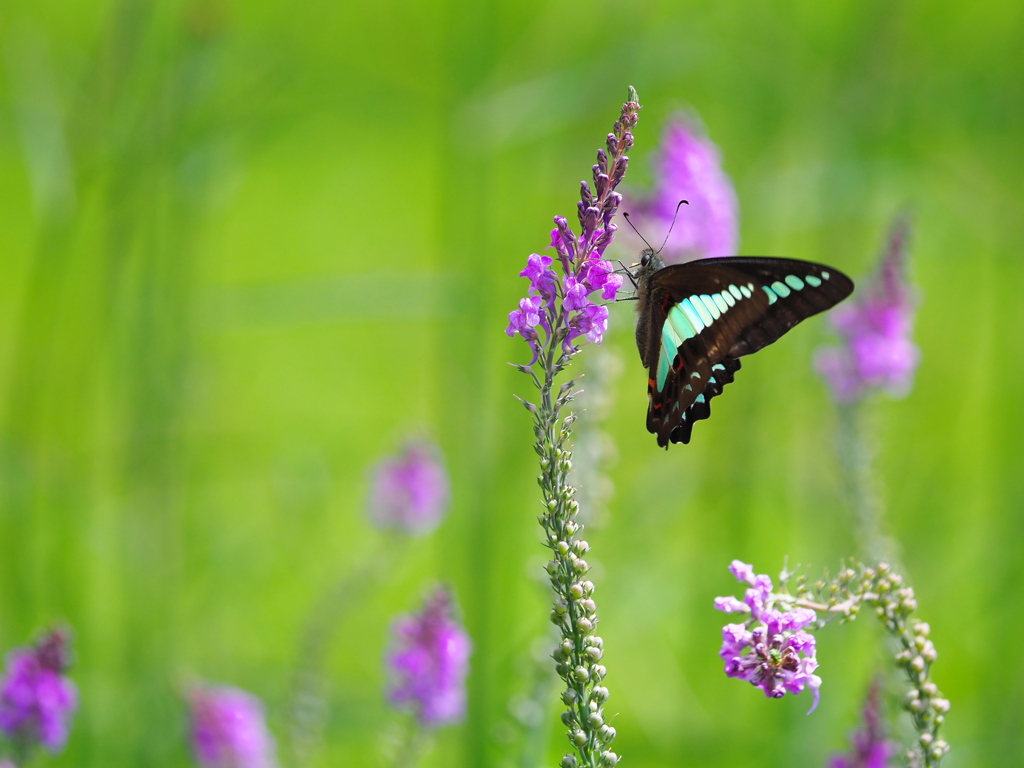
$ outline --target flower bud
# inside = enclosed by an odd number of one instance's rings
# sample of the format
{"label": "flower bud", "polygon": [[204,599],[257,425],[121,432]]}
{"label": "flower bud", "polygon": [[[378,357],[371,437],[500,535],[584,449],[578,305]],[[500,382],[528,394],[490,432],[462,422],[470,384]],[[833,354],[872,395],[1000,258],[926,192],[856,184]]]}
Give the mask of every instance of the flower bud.
{"label": "flower bud", "polygon": [[587,735],[583,730],[579,729],[575,729],[572,733],[572,740],[576,745],[581,747],[587,743]]}
{"label": "flower bud", "polygon": [[565,529],[568,534],[572,535],[576,533],[579,529],[578,524],[572,521],[570,521],[565,524]]}
{"label": "flower bud", "polygon": [[932,743],[934,738],[932,734],[926,732],[920,735],[919,740],[920,744],[927,749]]}
{"label": "flower bud", "polygon": [[606,677],[607,671],[605,666],[597,664],[592,667],[592,671],[594,676],[597,680],[602,680]]}
{"label": "flower bud", "polygon": [[596,611],[597,606],[594,600],[588,598],[581,601],[580,606],[585,610],[588,615],[593,615]]}
{"label": "flower bud", "polygon": [[568,688],[562,693],[561,698],[565,705],[569,706],[573,705],[577,697],[576,693],[572,688]]}
{"label": "flower bud", "polygon": [[590,678],[590,674],[584,666],[580,665],[574,669],[574,674],[577,680],[581,682],[585,682]]}
{"label": "flower bud", "polygon": [[570,545],[564,541],[558,541],[556,545],[556,550],[560,555],[565,556],[569,553],[570,549]]}
{"label": "flower bud", "polygon": [[595,585],[590,580],[582,582],[585,594],[588,596],[592,595],[595,589]]}
{"label": "flower bud", "polygon": [[585,654],[590,661],[595,662],[600,660],[603,655],[603,651],[599,648],[591,646],[586,649]]}
{"label": "flower bud", "polygon": [[916,622],[912,629],[915,634],[927,637],[930,633],[930,625],[925,622]]}
{"label": "flower bud", "polygon": [[608,701],[610,695],[609,690],[603,686],[595,686],[592,691],[592,699],[602,704]]}
{"label": "flower bud", "polygon": [[575,756],[571,754],[566,754],[562,759],[560,763],[560,768],[577,768],[578,764]]}
{"label": "flower bud", "polygon": [[581,555],[586,553],[590,548],[589,543],[585,540],[579,540],[573,543],[573,548],[576,553]]}
{"label": "flower bud", "polygon": [[583,598],[584,594],[584,590],[583,586],[579,583],[574,583],[569,590],[570,594],[573,598],[578,600]]}
{"label": "flower bud", "polygon": [[585,617],[580,617],[576,622],[576,626],[580,631],[584,632],[588,632],[593,628],[593,624],[590,620]]}
{"label": "flower bud", "polygon": [[943,714],[947,713],[950,709],[950,704],[949,700],[942,698],[936,698],[932,700],[931,705],[938,713]]}
{"label": "flower bud", "polygon": [[934,697],[938,695],[938,687],[932,682],[926,682],[920,686],[922,693],[930,697]]}
{"label": "flower bud", "polygon": [[923,672],[926,666],[925,660],[920,656],[916,656],[910,663],[911,669],[918,673]]}
{"label": "flower bud", "polygon": [[611,743],[616,737],[617,733],[615,728],[607,724],[602,726],[599,731],[599,734],[603,742],[607,744]]}
{"label": "flower bud", "polygon": [[617,764],[620,758],[613,751],[603,751],[600,756],[600,763],[601,768],[611,768]]}
{"label": "flower bud", "polygon": [[588,719],[589,726],[593,729],[599,729],[604,723],[603,718],[599,712],[592,712]]}
{"label": "flower bud", "polygon": [[575,721],[574,713],[570,711],[566,711],[561,714],[561,720],[565,726],[570,727],[574,726]]}

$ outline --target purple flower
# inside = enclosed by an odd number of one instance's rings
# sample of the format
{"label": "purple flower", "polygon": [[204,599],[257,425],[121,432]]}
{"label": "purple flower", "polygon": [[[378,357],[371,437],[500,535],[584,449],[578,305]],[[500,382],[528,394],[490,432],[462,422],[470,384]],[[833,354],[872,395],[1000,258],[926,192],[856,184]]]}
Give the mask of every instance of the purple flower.
{"label": "purple flower", "polygon": [[38,743],[51,752],[60,752],[67,739],[72,716],[77,706],[77,692],[75,686],[64,674],[69,666],[69,632],[65,629],[57,628],[44,635],[33,648],[16,648],[7,655],[3,678],[0,682],[0,728],[10,737],[30,743]]}
{"label": "purple flower", "polygon": [[435,447],[424,442],[409,441],[398,455],[384,459],[373,472],[369,508],[372,519],[381,526],[397,528],[410,533],[423,533],[436,527],[447,508],[449,501],[449,486],[447,474]]}
{"label": "purple flower", "polygon": [[191,689],[188,694],[190,709],[191,737],[193,749],[197,760],[203,768],[275,768],[276,764],[273,739],[266,726],[264,707],[258,698],[242,690],[228,686],[202,686]]}
{"label": "purple flower", "polygon": [[[657,181],[655,191],[650,197],[637,199],[628,212],[639,231],[653,233],[670,233],[661,254],[666,263],[676,263],[698,258],[735,255],[738,242],[738,202],[732,183],[722,169],[718,148],[695,126],[695,121],[677,117],[666,127],[656,165]],[[685,199],[689,204],[676,213],[679,202]]]}
{"label": "purple flower", "polygon": [[751,615],[745,624],[729,623],[723,629],[723,641],[720,651],[727,676],[745,680],[758,687],[770,698],[780,698],[787,693],[797,694],[810,687],[815,698],[809,714],[818,706],[821,679],[814,672],[818,665],[815,655],[816,643],[814,636],[803,630],[817,620],[815,611],[798,606],[782,612],[773,607],[778,596],[774,594],[770,576],[754,574],[753,567],[736,560],[729,568],[739,581],[753,584],[746,591],[742,602],[732,596],[715,598],[715,608],[731,613],[744,612]]}
{"label": "purple flower", "polygon": [[896,756],[899,746],[886,738],[880,713],[879,686],[877,680],[871,687],[863,709],[864,724],[863,728],[854,733],[851,739],[852,750],[850,754],[836,756],[829,761],[829,768],[891,768],[890,759]]}
{"label": "purple flower", "polygon": [[842,403],[857,401],[873,390],[883,390],[898,396],[909,392],[921,353],[911,340],[913,314],[915,303],[913,293],[906,280],[909,225],[905,219],[898,219],[891,230],[887,246],[876,274],[862,287],[852,301],[840,305],[830,315],[830,323],[840,337],[840,345],[820,349],[814,365],[829,384],[835,399]]}
{"label": "purple flower", "polygon": [[575,343],[581,336],[594,343],[600,343],[607,328],[608,314],[606,307],[596,304],[594,294],[599,292],[602,301],[614,301],[623,279],[603,257],[617,230],[612,220],[621,202],[621,195],[614,191],[624,176],[629,161],[626,154],[633,145],[632,128],[636,123],[640,104],[630,101],[624,104],[620,117],[607,139],[607,149],[600,149],[592,170],[596,196],[587,181],[582,182],[580,200],[577,205],[580,234],[574,233],[565,217],[555,216],[549,244],[556,251],[561,273],[551,268],[555,257],[532,254],[520,275],[530,280],[528,295],[510,315],[506,333],[510,336],[521,335],[529,344],[534,355],[527,367],[535,364],[545,346],[560,347],[562,355],[570,356],[577,351]]}
{"label": "purple flower", "polygon": [[422,725],[433,727],[459,721],[464,715],[466,703],[465,684],[471,647],[467,633],[453,617],[452,599],[447,590],[439,587],[426,602],[420,613],[400,618],[393,626],[394,644],[387,660],[393,677],[390,689],[390,700],[397,706],[411,705]]}

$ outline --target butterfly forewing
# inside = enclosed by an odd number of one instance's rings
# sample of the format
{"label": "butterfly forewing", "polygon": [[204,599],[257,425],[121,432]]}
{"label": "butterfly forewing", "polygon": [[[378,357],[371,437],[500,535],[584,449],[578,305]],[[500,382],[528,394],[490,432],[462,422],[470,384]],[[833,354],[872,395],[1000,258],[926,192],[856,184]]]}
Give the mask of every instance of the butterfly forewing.
{"label": "butterfly forewing", "polygon": [[818,264],[786,259],[762,257],[742,257],[707,259],[657,269],[653,256],[651,266],[640,271],[637,341],[642,360],[649,371],[649,407],[647,425],[662,447],[672,442],[688,442],[694,421],[710,417],[710,400],[722,392],[740,366],[737,357],[754,352],[771,343],[803,319],[833,306],[852,292],[853,282],[837,270]]}

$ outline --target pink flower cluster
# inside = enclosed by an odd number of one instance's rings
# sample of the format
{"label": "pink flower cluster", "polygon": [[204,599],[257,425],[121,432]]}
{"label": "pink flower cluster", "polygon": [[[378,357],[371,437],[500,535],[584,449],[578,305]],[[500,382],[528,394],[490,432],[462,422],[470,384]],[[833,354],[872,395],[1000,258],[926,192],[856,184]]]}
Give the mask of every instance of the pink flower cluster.
{"label": "pink flower cluster", "polygon": [[69,649],[70,639],[67,630],[55,629],[44,636],[34,647],[13,649],[7,656],[6,665],[0,687],[0,729],[9,736],[40,744],[50,752],[60,752],[68,737],[72,717],[77,706],[77,691],[75,685],[64,675],[69,665]]}
{"label": "pink flower cluster", "polygon": [[[661,254],[666,263],[671,264],[694,259],[735,255],[738,243],[738,206],[737,197],[731,181],[722,169],[719,150],[703,133],[692,119],[679,117],[670,122],[663,134],[656,164],[656,185],[652,194],[647,197],[627,195],[631,219],[642,233],[669,233]],[[688,200],[688,205],[680,210],[676,219],[676,210],[681,200]]]}
{"label": "pink flower cluster", "polygon": [[384,459],[374,468],[368,505],[371,519],[380,526],[402,530],[408,533],[424,533],[436,527],[447,509],[450,497],[449,480],[437,448],[429,443],[410,440],[397,455]]}
{"label": "pink flower cluster", "polygon": [[[541,340],[536,329],[540,327],[549,335],[560,318],[568,326],[563,344],[566,352],[570,351],[576,339],[584,335],[589,342],[600,343],[607,328],[608,310],[606,306],[595,304],[591,294],[600,291],[601,299],[613,301],[623,277],[615,273],[611,262],[596,258],[587,259],[577,271],[568,270],[563,277],[551,267],[554,261],[552,257],[533,254],[528,259],[527,267],[519,275],[530,279],[529,296],[520,300],[519,309],[509,314],[508,336],[520,335],[530,343],[536,357],[541,349]],[[561,229],[557,226],[552,232],[552,242],[559,250],[561,257],[564,246]],[[559,217],[555,220],[567,229],[564,218]]]}
{"label": "pink flower cluster", "polygon": [[459,721],[465,713],[466,701],[466,682],[471,645],[469,636],[453,616],[452,598],[446,590],[438,589],[428,600],[420,613],[399,619],[394,626],[395,644],[388,660],[392,672],[391,701],[397,705],[411,705],[422,724],[431,727]]}
{"label": "pink flower cluster", "polygon": [[909,391],[921,354],[911,339],[914,305],[913,293],[906,280],[908,224],[900,219],[891,231],[886,250],[876,273],[866,285],[860,288],[854,299],[839,306],[830,315],[830,323],[840,337],[840,344],[821,349],[816,358],[816,368],[829,384],[836,402],[846,403],[858,400],[873,390],[884,390],[894,395],[903,395]]}
{"label": "pink flower cluster", "polygon": [[783,612],[774,607],[777,597],[773,592],[773,581],[769,576],[753,574],[753,566],[734,560],[729,569],[737,579],[750,585],[742,601],[732,596],[715,598],[715,608],[728,613],[748,613],[751,617],[744,623],[727,624],[723,629],[723,642],[720,652],[727,676],[745,680],[758,687],[770,698],[780,698],[787,693],[799,694],[809,687],[815,697],[809,714],[818,706],[821,679],[813,671],[819,666],[815,657],[816,643],[814,636],[803,630],[818,619],[814,610],[797,607]]}
{"label": "pink flower cluster", "polygon": [[274,743],[265,722],[265,712],[261,701],[256,697],[240,689],[228,686],[204,686],[194,687],[189,693],[192,744],[197,761],[205,768],[275,768]]}
{"label": "pink flower cluster", "polygon": [[528,296],[520,300],[519,308],[510,313],[506,333],[511,337],[519,334],[529,343],[534,355],[528,366],[535,365],[545,347],[560,348],[563,355],[570,356],[578,350],[575,343],[581,336],[594,343],[600,343],[607,328],[608,308],[594,303],[592,294],[599,292],[604,301],[613,301],[622,282],[622,276],[615,274],[611,263],[603,259],[604,252],[614,239],[616,228],[612,221],[623,199],[615,189],[624,177],[628,164],[627,152],[634,146],[631,129],[635,126],[640,105],[635,100],[625,103],[620,117],[607,137],[606,147],[598,150],[597,163],[592,166],[594,189],[585,181],[581,182],[577,213],[581,234],[574,233],[565,217],[555,216],[550,245],[556,251],[562,271],[553,270],[554,257],[532,254],[520,276],[530,279]]}

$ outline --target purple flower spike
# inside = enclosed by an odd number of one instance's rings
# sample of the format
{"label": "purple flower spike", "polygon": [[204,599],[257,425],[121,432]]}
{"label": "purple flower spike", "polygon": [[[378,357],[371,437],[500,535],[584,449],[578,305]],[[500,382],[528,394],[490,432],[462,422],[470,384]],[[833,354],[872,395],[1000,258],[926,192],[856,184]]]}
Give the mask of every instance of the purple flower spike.
{"label": "purple flower spike", "polygon": [[[671,230],[661,254],[666,263],[677,263],[699,258],[735,255],[738,242],[738,201],[731,179],[722,171],[719,150],[690,119],[677,118],[669,124],[664,133],[656,167],[657,179],[656,188],[652,196],[637,200],[627,209],[639,230],[658,240]],[[681,208],[673,226],[672,222],[681,199],[690,204]]]}
{"label": "purple flower spike", "polygon": [[[447,508],[449,500],[449,486],[447,474],[435,447],[423,442],[411,441],[395,456],[384,459],[374,470],[369,505],[371,518],[380,526],[395,528],[411,533],[424,533],[436,527]],[[531,316],[530,299],[524,299],[523,319],[524,329],[529,330],[531,321],[536,325],[535,314]]]}
{"label": "purple flower spike", "polygon": [[192,746],[197,760],[203,768],[275,768],[274,742],[266,726],[263,705],[258,698],[242,690],[227,686],[198,686],[189,692]]}
{"label": "purple flower spike", "polygon": [[467,633],[453,617],[452,599],[447,590],[438,588],[428,600],[420,613],[399,619],[393,626],[395,642],[387,660],[393,676],[389,699],[397,706],[411,705],[423,726],[432,727],[460,721],[465,714],[466,698],[465,684],[471,647]]}
{"label": "purple flower spike", "polygon": [[911,340],[912,325],[915,299],[906,278],[909,225],[905,219],[898,219],[891,230],[886,250],[876,273],[852,300],[836,308],[830,315],[830,323],[841,339],[839,345],[820,349],[814,365],[830,386],[835,400],[841,403],[855,402],[874,390],[884,390],[897,397],[909,392],[921,353]]}
{"label": "purple flower spike", "polygon": [[[529,308],[520,300],[520,308],[510,313],[506,333],[510,336],[521,335],[530,345],[534,357],[525,368],[535,365],[546,345],[560,351],[566,363],[578,350],[576,341],[582,337],[593,343],[600,343],[607,328],[608,313],[606,308],[597,304],[593,294],[599,292],[602,301],[614,301],[623,279],[603,257],[616,232],[616,225],[612,221],[622,201],[621,195],[614,190],[624,176],[628,165],[627,153],[633,146],[632,129],[635,125],[640,104],[631,100],[624,105],[620,116],[607,140],[607,150],[598,150],[598,161],[592,168],[596,196],[588,182],[583,181],[576,211],[581,233],[575,234],[565,217],[556,215],[550,237],[550,247],[556,251],[561,273],[551,268],[555,257],[532,254],[520,276],[529,278]],[[533,302],[534,297],[541,297],[541,302]]]}
{"label": "purple flower spike", "polygon": [[73,714],[77,705],[77,692],[75,686],[64,674],[69,666],[69,631],[58,628],[43,636],[33,648],[16,648],[7,655],[3,678],[0,682],[0,729],[13,739],[32,744],[39,744],[51,752],[59,752],[66,742]]}
{"label": "purple flower spike", "polygon": [[896,764],[889,761],[898,754],[898,745],[886,738],[880,712],[879,685],[877,680],[872,686],[866,700],[863,713],[864,721],[863,728],[854,733],[851,739],[852,750],[850,754],[835,756],[829,763],[829,768],[892,768]]}

